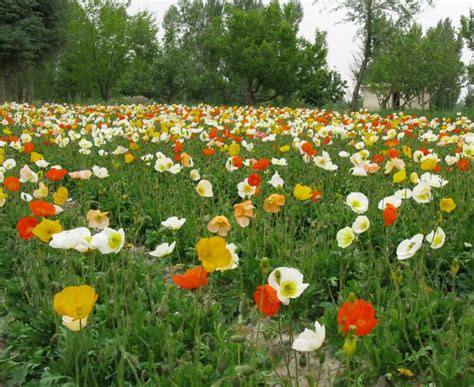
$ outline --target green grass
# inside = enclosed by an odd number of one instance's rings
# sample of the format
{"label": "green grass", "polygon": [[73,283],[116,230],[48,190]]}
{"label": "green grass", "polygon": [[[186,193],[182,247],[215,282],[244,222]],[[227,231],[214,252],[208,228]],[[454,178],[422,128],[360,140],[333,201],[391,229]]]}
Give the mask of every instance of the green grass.
{"label": "green grass", "polygon": [[[396,385],[435,383],[440,386],[472,386],[473,356],[472,251],[463,244],[473,241],[472,224],[474,217],[472,165],[468,172],[442,170],[442,175],[450,183],[434,191],[433,202],[423,205],[410,200],[403,203],[396,223],[388,228],[383,226],[382,212],[376,208],[378,201],[404,186],[413,187],[410,181],[398,186],[382,171],[365,178],[351,176],[349,160],[337,157],[339,150],[357,151],[346,140],[335,138],[331,146],[322,145],[318,151],[327,150],[339,168],[336,174],[306,163],[295,149],[281,155],[276,148],[292,142],[290,137],[278,136],[276,143],[256,141],[252,155],[242,147],[241,157],[286,157],[288,167],[271,167],[263,175],[261,195],[252,199],[258,213],[248,228],[240,228],[233,220],[233,204],[240,202],[236,185],[252,172],[248,167],[229,174],[224,166],[228,155],[219,151],[210,159],[200,153],[205,144],[198,139],[185,141],[182,149],[193,157],[196,169],[213,184],[214,198],[199,198],[187,169],[176,175],[159,173],[138,158],[159,151],[173,158],[172,143],[139,142],[135,163],[125,164],[122,156],[99,156],[95,147],[91,155],[79,155],[76,142],[63,148],[42,143],[47,137],[33,139],[36,148],[52,165],[59,164],[70,171],[84,169],[97,165],[107,167],[111,176],[105,179],[46,181],[51,193],[63,184],[68,188],[72,201],[58,218],[65,229],[87,226],[86,212],[95,208],[109,212],[111,228],[125,230],[126,246],[118,255],[55,250],[37,240],[21,241],[14,227],[18,219],[29,214],[28,204],[20,200],[19,192],[11,193],[0,213],[1,242],[0,247],[0,380],[8,385],[75,386],[137,385],[160,386],[255,386],[269,383],[298,384],[295,376],[290,381],[282,375],[286,356],[295,357],[284,337],[313,327],[315,319],[326,325],[326,339],[322,349],[297,362],[300,383],[308,373],[315,382],[320,371],[319,360],[340,368],[332,381],[335,385],[373,385],[381,375]],[[199,239],[212,235],[205,229],[211,217],[225,214],[233,224],[226,241],[237,244],[240,263],[238,269],[210,275],[208,287],[195,291],[180,289],[170,281],[171,272],[180,272],[199,263],[194,248]],[[261,323],[261,336],[257,342],[255,334],[260,317],[252,297],[255,287],[267,281],[260,269],[261,258],[268,257],[272,269],[281,266],[297,267],[310,285],[301,297],[282,307],[278,315]],[[359,339],[355,356],[347,360],[342,350],[344,341],[336,322],[337,309],[351,292],[373,304],[380,322],[370,335]],[[68,285],[90,284],[100,295],[86,328],[76,334],[66,329],[52,307],[53,295]],[[350,192],[364,192],[369,198],[370,229],[347,249],[338,248],[335,237],[338,230],[352,223],[356,216],[343,202]],[[398,243],[418,233],[427,234],[440,224],[448,237],[441,250],[432,250],[426,242],[412,259],[398,261],[395,253]],[[286,203],[278,215],[263,212],[263,200],[277,191],[266,183],[277,169],[285,182]],[[323,193],[318,203],[296,201],[292,193],[296,183],[310,185]],[[170,257],[156,259],[147,255],[158,243],[177,241],[177,247]],[[454,152],[455,145],[442,148],[407,138],[401,142],[414,150],[421,146],[434,148],[441,158]],[[29,156],[7,147],[4,158],[14,158],[18,166],[7,174],[18,174],[19,167],[30,163]],[[188,219],[177,233],[164,229],[159,223],[172,215]],[[452,196],[458,206],[451,215],[439,211],[439,199]],[[101,147],[111,152],[119,145],[128,146],[128,141],[120,136]],[[404,156],[407,172],[423,173],[415,162]],[[386,148],[381,140],[369,149],[372,156]],[[416,375],[412,378],[401,375],[398,368],[408,368]],[[26,182],[21,190],[31,193],[38,185]],[[451,268],[454,261],[461,266],[456,274]],[[15,134],[30,125],[13,127]],[[290,124],[297,116],[286,120]]]}

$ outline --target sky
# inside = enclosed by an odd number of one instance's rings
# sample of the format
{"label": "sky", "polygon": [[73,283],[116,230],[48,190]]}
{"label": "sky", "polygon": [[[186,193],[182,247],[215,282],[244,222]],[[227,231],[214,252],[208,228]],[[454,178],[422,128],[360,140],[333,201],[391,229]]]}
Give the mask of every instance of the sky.
{"label": "sky", "polygon": [[[316,28],[327,32],[328,54],[328,63],[330,67],[340,72],[341,76],[346,80],[351,89],[353,84],[351,72],[351,65],[354,54],[357,50],[357,27],[353,24],[340,22],[344,17],[344,12],[332,13],[323,5],[333,2],[329,0],[316,4],[311,0],[302,0],[304,15],[300,28],[300,35],[311,41],[314,41],[314,32]],[[431,26],[435,26],[440,19],[449,17],[457,28],[461,15],[469,15],[469,9],[474,6],[474,0],[434,0],[434,7],[426,7],[423,12],[416,16],[415,20],[422,25],[425,30]],[[151,11],[160,25],[164,14],[170,5],[179,2],[175,0],[132,0],[129,10],[133,13],[143,10]],[[466,47],[463,53],[463,61],[467,64],[472,56]]]}

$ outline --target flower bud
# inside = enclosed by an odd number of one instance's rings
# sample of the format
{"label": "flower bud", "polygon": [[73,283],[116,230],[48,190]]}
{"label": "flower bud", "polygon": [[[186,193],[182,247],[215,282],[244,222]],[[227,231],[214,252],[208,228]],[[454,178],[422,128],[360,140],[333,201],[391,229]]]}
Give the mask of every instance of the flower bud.
{"label": "flower bud", "polygon": [[345,355],[349,357],[352,356],[356,349],[356,337],[354,336],[348,335],[345,340],[344,343],[343,350]]}
{"label": "flower bud", "polygon": [[238,375],[241,375],[248,376],[254,373],[254,368],[248,365],[241,365],[235,367],[235,370]]}
{"label": "flower bud", "polygon": [[261,260],[260,265],[260,270],[263,276],[264,274],[264,276],[269,273],[270,265],[269,258],[265,257],[264,256]]}
{"label": "flower bud", "polygon": [[459,261],[455,258],[454,258],[451,264],[450,271],[451,269],[452,274],[456,275],[459,271],[460,267]]}
{"label": "flower bud", "polygon": [[232,336],[231,336],[230,340],[233,342],[237,343],[241,343],[245,342],[245,337],[241,335],[234,335]]}

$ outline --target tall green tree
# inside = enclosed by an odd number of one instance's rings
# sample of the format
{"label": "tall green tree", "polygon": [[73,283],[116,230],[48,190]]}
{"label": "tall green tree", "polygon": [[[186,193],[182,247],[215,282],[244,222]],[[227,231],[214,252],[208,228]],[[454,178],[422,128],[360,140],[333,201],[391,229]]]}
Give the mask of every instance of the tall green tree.
{"label": "tall green tree", "polygon": [[0,69],[2,85],[0,89],[0,99],[4,100],[8,99],[9,82],[13,74],[20,71],[26,71],[32,66],[41,62],[60,47],[62,34],[60,32],[67,2],[63,0],[2,0],[0,7]]}
{"label": "tall green tree", "polygon": [[65,86],[70,84],[69,90],[82,96],[87,96],[96,91],[104,101],[108,101],[112,92],[125,72],[129,70],[134,60],[142,54],[146,53],[153,44],[157,31],[150,13],[142,12],[132,16],[127,13],[128,2],[112,0],[90,0],[81,4],[76,4],[68,29],[68,34],[67,38],[68,46],[61,59],[61,83]]}
{"label": "tall green tree", "polygon": [[430,107],[437,109],[452,109],[457,102],[461,91],[465,69],[464,63],[462,61],[462,49],[463,47],[462,38],[458,35],[449,18],[438,22],[435,27],[428,29],[424,43],[425,61],[428,71],[425,72],[427,88],[428,93],[430,94]]}
{"label": "tall green tree", "polygon": [[[335,0],[330,2],[331,11],[344,11],[346,15],[344,21],[354,23],[359,26],[359,32],[363,43],[361,59],[357,73],[356,83],[352,95],[351,106],[353,111],[356,109],[360,88],[364,80],[367,67],[373,55],[373,48],[374,42],[377,38],[375,25],[378,17],[385,16],[393,19],[398,23],[406,23],[412,19],[422,8],[426,4],[432,4],[434,0]],[[315,2],[321,2],[324,0],[315,0]]]}
{"label": "tall green tree", "polygon": [[222,64],[221,71],[227,85],[228,95],[237,102],[251,105],[256,103],[273,100],[278,97],[288,95],[294,92],[297,84],[298,60],[298,43],[297,32],[302,13],[300,4],[295,2],[288,3],[282,7],[276,0],[267,5],[245,9],[235,6],[228,8],[228,14],[224,22],[224,31],[220,45],[222,49]]}
{"label": "tall green tree", "polygon": [[460,21],[461,25],[460,32],[459,30],[460,35],[464,40],[468,48],[471,52],[471,60],[467,67],[468,79],[468,93],[465,100],[465,105],[469,107],[474,107],[474,9],[470,9],[469,16],[462,16]]}
{"label": "tall green tree", "polygon": [[326,32],[316,31],[314,44],[304,39],[300,39],[299,46],[299,59],[298,80],[297,95],[305,102],[315,106],[321,107],[327,104],[337,102],[343,99],[346,83],[337,72],[329,69],[327,63],[327,55],[328,49],[326,41]]}

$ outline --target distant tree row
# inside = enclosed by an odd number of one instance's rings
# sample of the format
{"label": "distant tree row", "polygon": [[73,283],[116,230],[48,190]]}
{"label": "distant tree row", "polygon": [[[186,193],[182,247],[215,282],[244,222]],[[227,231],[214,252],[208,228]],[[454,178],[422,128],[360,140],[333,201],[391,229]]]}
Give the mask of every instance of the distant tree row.
{"label": "distant tree row", "polygon": [[327,46],[325,33],[316,30],[314,43],[297,36],[303,14],[300,2],[291,1],[283,5],[275,1],[265,5],[258,1],[249,0],[226,3],[220,0],[180,0],[177,5],[172,5],[164,15],[162,40],[158,40],[158,29],[152,15],[146,11],[131,15],[127,12],[128,2],[116,0],[90,0],[86,1],[64,0],[4,0],[8,5],[0,10],[0,68],[4,73],[1,99],[30,100],[34,98],[68,101],[99,97],[106,101],[116,95],[140,95],[167,103],[176,101],[255,104],[270,101],[297,99],[305,103],[320,106],[341,100],[344,94],[345,83],[337,72],[330,70],[327,64]]}
{"label": "distant tree row", "polygon": [[456,32],[449,18],[438,22],[437,26],[430,28],[424,34],[420,25],[415,24],[409,27],[397,24],[385,18],[379,18],[375,27],[378,31],[379,38],[373,48],[373,58],[367,68],[367,73],[364,82],[368,88],[376,94],[383,108],[387,107],[388,100],[395,95],[402,101],[399,108],[405,108],[407,103],[417,97],[421,96],[419,103],[434,109],[450,109],[454,108],[458,100],[462,86],[465,81],[465,67],[461,59],[463,46],[462,37]]}
{"label": "distant tree row", "polygon": [[[319,107],[342,100],[347,85],[338,73],[328,67],[326,33],[316,29],[313,42],[298,35],[303,13],[299,0],[290,0],[282,4],[275,0],[265,4],[260,0],[180,0],[165,12],[160,33],[153,15],[148,12],[128,13],[129,1],[121,0],[0,0],[0,101],[9,100],[81,101],[99,98],[107,102],[111,97],[140,95],[162,102],[194,102],[256,104],[267,102],[282,103],[294,101]],[[431,106],[450,109],[456,102],[467,71],[460,58],[464,41],[472,49],[472,15],[461,20],[461,30],[456,32],[448,19],[423,34],[421,27],[413,23],[413,15],[420,11],[423,0],[337,0],[329,2],[333,9],[346,11],[346,20],[359,25],[361,46],[352,103],[355,108],[361,85],[369,85],[383,102],[393,90],[407,97],[427,91]]]}

